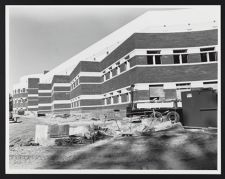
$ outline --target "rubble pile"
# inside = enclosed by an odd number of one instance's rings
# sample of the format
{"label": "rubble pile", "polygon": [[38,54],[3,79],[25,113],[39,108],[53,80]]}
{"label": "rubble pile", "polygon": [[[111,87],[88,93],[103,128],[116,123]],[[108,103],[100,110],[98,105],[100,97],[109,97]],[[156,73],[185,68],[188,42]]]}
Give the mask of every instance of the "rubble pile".
{"label": "rubble pile", "polygon": [[[92,124],[84,125],[74,126],[67,124],[60,125],[54,124],[55,125],[36,126],[36,131],[37,135],[35,138],[35,143],[39,143],[41,145],[52,145],[52,142],[57,145],[70,145],[77,144],[94,143],[95,141],[104,139],[109,137],[126,136],[150,136],[154,133],[161,131],[176,130],[185,130],[180,122],[169,121],[165,119],[139,116],[133,116],[135,117],[118,118],[112,119],[109,121],[103,122],[96,118],[91,118]],[[53,141],[52,137],[54,139],[54,143]]]}

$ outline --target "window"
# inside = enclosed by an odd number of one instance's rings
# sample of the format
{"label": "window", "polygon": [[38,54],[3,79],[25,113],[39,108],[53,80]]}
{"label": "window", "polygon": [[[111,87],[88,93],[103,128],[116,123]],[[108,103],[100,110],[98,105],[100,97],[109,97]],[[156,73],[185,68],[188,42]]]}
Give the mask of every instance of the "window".
{"label": "window", "polygon": [[107,74],[106,72],[105,78],[107,81],[110,77],[110,72],[108,72]]}
{"label": "window", "polygon": [[182,63],[187,63],[188,55],[187,54],[183,54],[181,55],[182,59]]}
{"label": "window", "polygon": [[160,55],[156,55],[155,58],[155,64],[161,64],[161,56]]}
{"label": "window", "polygon": [[217,81],[210,81],[208,82],[203,82],[203,84],[217,84]]}
{"label": "window", "polygon": [[124,62],[124,71],[128,70],[127,69],[127,62]]}
{"label": "window", "polygon": [[217,81],[206,81],[208,82],[203,82],[203,87],[206,88],[210,88],[217,89],[218,88]]}
{"label": "window", "polygon": [[180,84],[176,84],[176,86],[186,86],[191,84],[189,83],[178,83]]}
{"label": "window", "polygon": [[114,104],[118,103],[119,96],[117,95],[118,96],[113,96],[113,102]]}
{"label": "window", "polygon": [[175,55],[173,56],[174,60],[174,64],[179,64],[180,62],[180,57],[179,56],[181,55]]}
{"label": "window", "polygon": [[176,84],[176,88],[179,89],[190,89],[191,87],[191,83],[179,83],[181,84]]}
{"label": "window", "polygon": [[173,50],[173,53],[186,53],[188,51],[185,49],[181,49],[183,50]]}
{"label": "window", "polygon": [[129,99],[129,93],[126,93],[126,100],[128,103]]}
{"label": "window", "polygon": [[109,98],[111,97],[107,98],[107,104],[111,104],[111,98]]}
{"label": "window", "polygon": [[153,64],[153,56],[147,56],[147,64]]}
{"label": "window", "polygon": [[163,88],[163,85],[161,84],[157,85],[149,85],[149,94],[150,100],[157,99],[155,100],[159,100],[159,98],[163,98],[165,96]]}
{"label": "window", "polygon": [[131,57],[128,55],[123,59],[129,59]]}
{"label": "window", "polygon": [[149,50],[148,49],[147,54],[160,54],[160,50]]}
{"label": "window", "polygon": [[200,51],[203,52],[210,51],[214,51],[215,47],[209,47],[207,48],[200,48]]}
{"label": "window", "polygon": [[209,61],[217,61],[217,57],[216,59],[217,55],[216,57],[216,52],[209,52]]}
{"label": "window", "polygon": [[119,67],[117,67],[113,69],[112,72],[112,76],[116,76],[117,74],[117,70],[118,72],[117,68]]}
{"label": "window", "polygon": [[201,62],[207,62],[207,53],[201,53]]}

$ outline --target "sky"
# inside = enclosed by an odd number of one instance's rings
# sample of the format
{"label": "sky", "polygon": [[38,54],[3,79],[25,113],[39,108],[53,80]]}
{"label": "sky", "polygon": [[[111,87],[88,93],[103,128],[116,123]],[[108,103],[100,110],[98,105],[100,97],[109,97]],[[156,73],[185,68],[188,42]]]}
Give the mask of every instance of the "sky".
{"label": "sky", "polygon": [[146,6],[138,8],[130,7],[129,8],[123,7],[94,7],[72,6],[11,6],[9,9],[9,89],[11,92],[14,84],[19,82],[19,78],[25,75],[41,73],[45,70],[50,70],[78,53],[94,43],[100,40],[106,36],[149,10],[169,10],[166,8],[153,8]]}

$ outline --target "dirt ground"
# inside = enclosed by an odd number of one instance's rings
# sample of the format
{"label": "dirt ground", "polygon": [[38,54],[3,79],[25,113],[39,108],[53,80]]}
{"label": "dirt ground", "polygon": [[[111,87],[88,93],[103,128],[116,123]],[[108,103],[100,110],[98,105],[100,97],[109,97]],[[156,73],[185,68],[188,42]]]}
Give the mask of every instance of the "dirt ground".
{"label": "dirt ground", "polygon": [[[116,137],[98,141],[93,144],[78,144],[70,147],[62,146],[51,146],[47,147],[41,146],[20,146],[21,142],[30,138],[34,137],[35,127],[36,124],[47,124],[51,122],[50,120],[43,118],[36,119],[32,118],[21,118],[19,123],[10,123],[10,144],[15,146],[9,147],[9,162],[10,168],[23,169],[27,168],[32,169],[149,169],[164,170],[168,169],[181,170],[217,170],[217,134],[198,130],[193,131],[187,130],[176,132],[172,131],[168,132],[158,132],[151,136],[123,137]],[[94,121],[72,121],[66,121],[73,126],[80,125],[86,125]]]}

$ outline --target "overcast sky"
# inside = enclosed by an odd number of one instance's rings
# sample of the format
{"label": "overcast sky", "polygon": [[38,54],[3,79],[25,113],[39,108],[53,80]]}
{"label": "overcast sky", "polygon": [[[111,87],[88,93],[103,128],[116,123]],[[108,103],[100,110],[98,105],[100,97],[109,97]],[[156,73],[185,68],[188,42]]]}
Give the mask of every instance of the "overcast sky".
{"label": "overcast sky", "polygon": [[114,7],[107,8],[97,7],[92,7],[62,6],[41,6],[37,7],[33,6],[11,6],[9,9],[9,73],[10,71],[9,87],[11,92],[13,84],[18,83],[21,76],[32,74],[41,73],[45,70],[50,70],[99,40],[121,27],[145,12],[149,10],[169,10],[167,9],[163,9],[147,7],[136,8]]}

